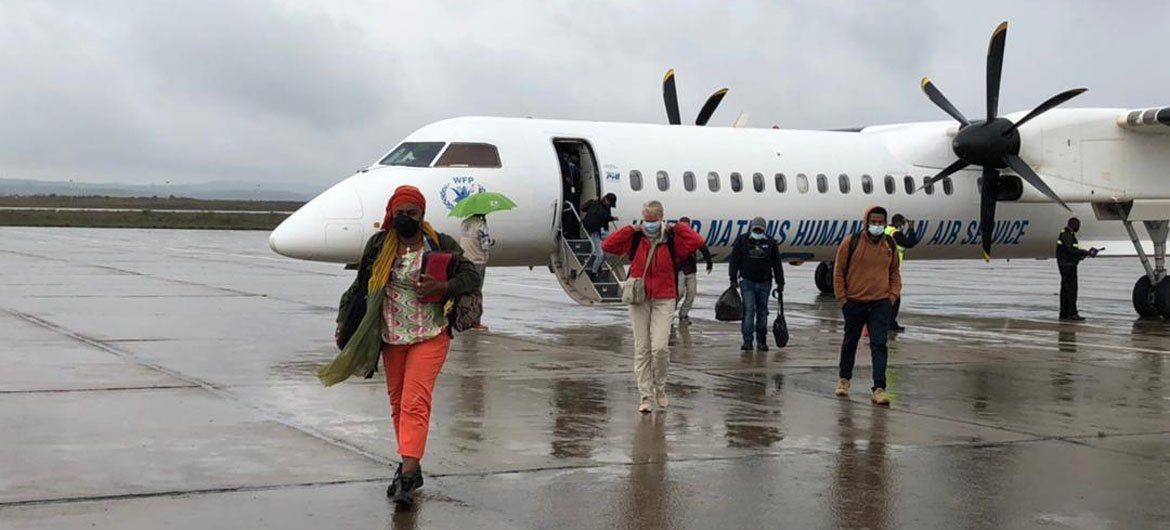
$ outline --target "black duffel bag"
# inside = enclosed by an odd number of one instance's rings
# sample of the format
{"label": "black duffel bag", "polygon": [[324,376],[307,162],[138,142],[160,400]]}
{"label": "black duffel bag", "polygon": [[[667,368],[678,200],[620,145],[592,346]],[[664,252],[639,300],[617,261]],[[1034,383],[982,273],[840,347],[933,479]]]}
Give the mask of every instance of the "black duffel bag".
{"label": "black duffel bag", "polygon": [[722,321],[741,321],[743,317],[743,303],[737,286],[731,286],[719,297],[715,306],[715,315],[717,320]]}
{"label": "black duffel bag", "polygon": [[773,293],[779,301],[779,311],[772,327],[775,341],[778,348],[784,348],[788,343],[790,336],[784,312],[783,295],[777,288]]}

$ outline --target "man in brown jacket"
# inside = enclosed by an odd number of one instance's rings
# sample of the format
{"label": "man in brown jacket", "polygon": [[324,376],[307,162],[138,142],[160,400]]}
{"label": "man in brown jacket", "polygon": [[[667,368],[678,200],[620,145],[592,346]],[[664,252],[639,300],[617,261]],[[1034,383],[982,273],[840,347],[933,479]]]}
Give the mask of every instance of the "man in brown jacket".
{"label": "man in brown jacket", "polygon": [[865,229],[846,238],[838,248],[834,265],[834,288],[836,300],[842,308],[845,324],[839,364],[839,381],[835,392],[839,397],[848,395],[857,346],[864,326],[868,326],[873,369],[872,401],[879,405],[889,405],[886,394],[887,336],[889,328],[892,302],[900,296],[901,285],[898,256],[894,241],[885,232],[887,212],[883,207],[871,207],[865,214]]}

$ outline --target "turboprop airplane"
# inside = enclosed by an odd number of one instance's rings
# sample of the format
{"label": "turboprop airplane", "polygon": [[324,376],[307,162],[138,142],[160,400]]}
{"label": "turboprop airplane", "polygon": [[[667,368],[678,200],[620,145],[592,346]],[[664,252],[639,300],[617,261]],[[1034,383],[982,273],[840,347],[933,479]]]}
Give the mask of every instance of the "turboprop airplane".
{"label": "turboprop airplane", "polygon": [[[814,278],[821,291],[832,292],[831,261],[844,236],[862,229],[862,211],[877,203],[912,220],[920,240],[912,259],[989,259],[994,248],[995,258],[1048,258],[1054,255],[1057,236],[1071,215],[1082,219],[1081,244],[1104,248],[1103,256],[1138,256],[1147,272],[1134,283],[1133,306],[1140,316],[1170,318],[1170,282],[1165,281],[1166,242],[1170,220],[1170,107],[1143,109],[1052,109],[1084,91],[1078,88],[1054,96],[1030,112],[998,115],[998,98],[1007,23],[993,32],[987,58],[987,102],[985,119],[969,120],[926,78],[921,85],[927,97],[955,120],[884,125],[837,131],[760,129],[704,126],[727,90],[714,93],[693,126],[681,126],[672,70],[663,82],[669,125],[462,116],[434,123],[413,132],[379,161],[334,185],[286,219],[270,236],[271,249],[292,258],[352,264],[358,261],[365,242],[378,228],[389,196],[399,184],[414,184],[428,196],[428,219],[440,231],[458,234],[460,221],[445,215],[462,198],[485,189],[506,194],[518,207],[488,216],[494,239],[491,266],[548,266],[571,299],[583,304],[616,303],[624,273],[621,263],[608,262],[596,280],[580,272],[592,245],[577,229],[580,205],[566,200],[573,186],[583,199],[614,192],[618,222],[637,222],[644,200],[661,200],[671,220],[686,215],[716,256],[724,259],[752,217],[763,216],[789,263],[820,261]],[[1140,221],[1150,238],[1143,241],[1134,226]]]}

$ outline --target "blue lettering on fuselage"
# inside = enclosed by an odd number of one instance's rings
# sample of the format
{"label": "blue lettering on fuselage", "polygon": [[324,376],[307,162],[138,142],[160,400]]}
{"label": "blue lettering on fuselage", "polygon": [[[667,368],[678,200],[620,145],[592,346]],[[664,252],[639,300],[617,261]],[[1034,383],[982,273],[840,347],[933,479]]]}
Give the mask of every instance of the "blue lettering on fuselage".
{"label": "blue lettering on fuselage", "polygon": [[[780,244],[789,247],[838,247],[849,234],[856,233],[864,229],[864,222],[857,219],[848,220],[832,219],[766,219],[766,233]],[[981,240],[978,220],[958,219],[941,219],[937,220],[919,220],[915,222],[914,232],[919,239],[919,246],[979,245]],[[746,232],[751,219],[693,219],[690,226],[703,236],[708,246],[713,248],[729,246],[736,238]],[[1018,245],[1024,242],[1029,221],[1024,219],[997,220],[993,230],[992,243],[999,245]]]}

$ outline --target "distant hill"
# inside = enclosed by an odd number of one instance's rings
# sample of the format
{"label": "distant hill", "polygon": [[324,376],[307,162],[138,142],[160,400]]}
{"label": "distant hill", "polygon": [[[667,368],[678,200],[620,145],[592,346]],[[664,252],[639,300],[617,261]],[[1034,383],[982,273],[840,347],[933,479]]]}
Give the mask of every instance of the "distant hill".
{"label": "distant hill", "polygon": [[323,187],[250,182],[217,181],[195,184],[138,185],[128,184],[50,181],[0,178],[0,195],[43,195],[129,197],[167,197],[171,196],[213,200],[295,201],[306,201],[323,191]]}

